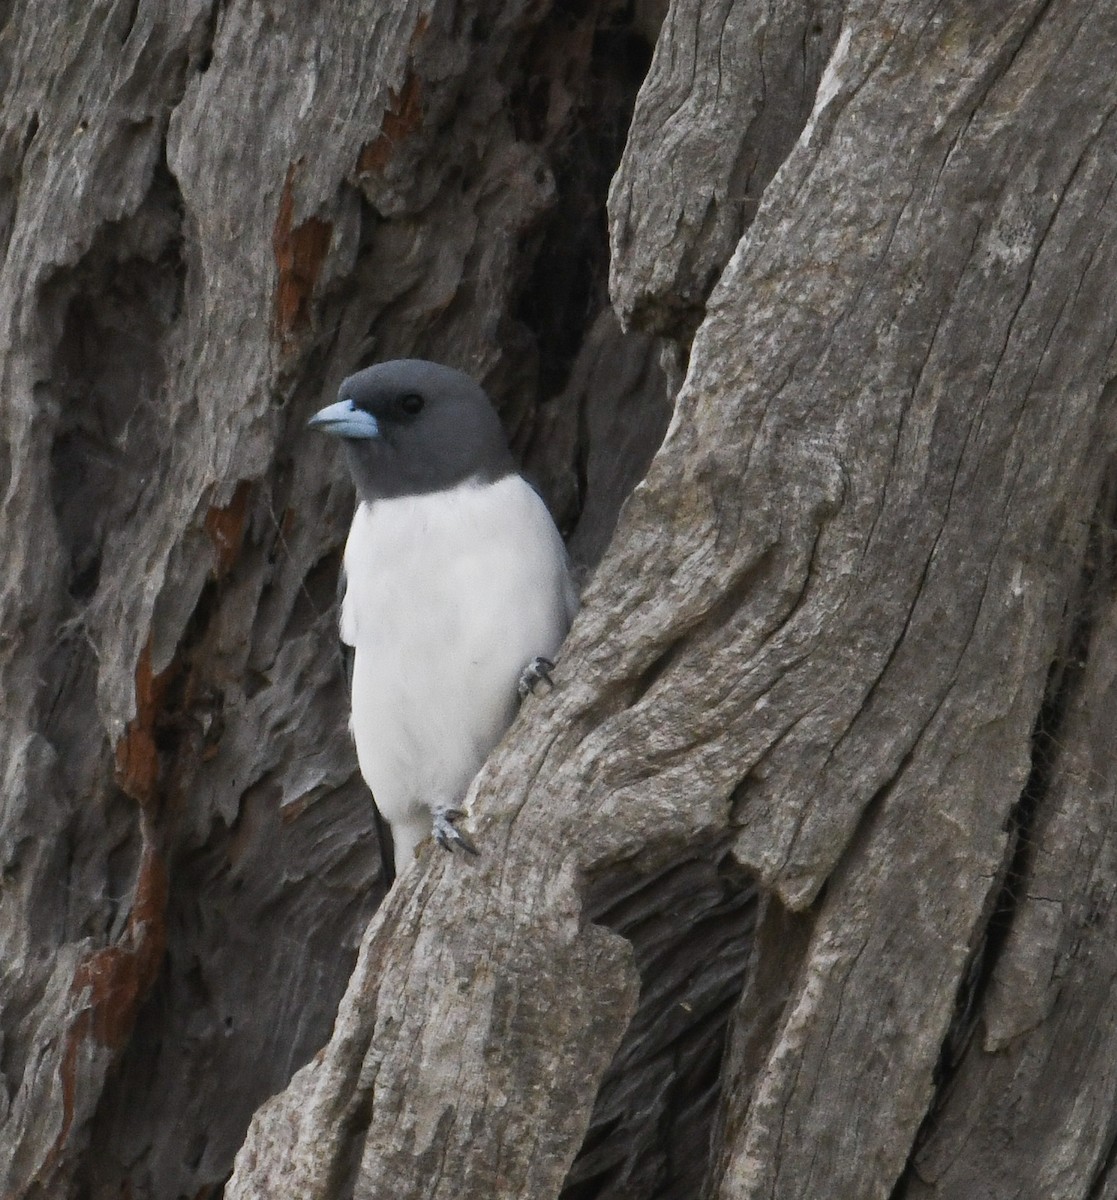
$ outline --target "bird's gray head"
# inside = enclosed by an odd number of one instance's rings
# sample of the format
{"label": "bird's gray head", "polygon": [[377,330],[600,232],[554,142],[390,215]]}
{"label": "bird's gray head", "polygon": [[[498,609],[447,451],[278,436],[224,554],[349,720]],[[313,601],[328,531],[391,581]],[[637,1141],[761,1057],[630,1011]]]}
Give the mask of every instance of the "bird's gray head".
{"label": "bird's gray head", "polygon": [[352,375],[341,384],[338,401],[315,414],[309,425],[344,439],[350,468],[361,498],[367,501],[441,491],[466,481],[490,482],[512,473],[515,469],[499,420],[483,390],[463,372],[423,360],[407,359],[381,363]]}

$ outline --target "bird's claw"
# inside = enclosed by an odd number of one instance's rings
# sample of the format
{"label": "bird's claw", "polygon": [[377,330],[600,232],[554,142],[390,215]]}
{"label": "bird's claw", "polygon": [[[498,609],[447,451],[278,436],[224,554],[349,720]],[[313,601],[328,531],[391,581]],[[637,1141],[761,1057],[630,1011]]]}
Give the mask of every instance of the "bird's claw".
{"label": "bird's claw", "polygon": [[434,812],[432,833],[436,842],[450,853],[458,847],[477,857],[480,853],[471,840],[457,828],[454,822],[465,815],[461,809],[439,809]]}
{"label": "bird's claw", "polygon": [[[524,700],[530,694],[535,696],[546,695],[555,688],[550,674],[555,664],[550,660],[544,657],[534,657],[525,667],[521,673],[518,682],[517,689],[520,700]],[[541,691],[536,690],[538,684],[546,684],[545,689]]]}

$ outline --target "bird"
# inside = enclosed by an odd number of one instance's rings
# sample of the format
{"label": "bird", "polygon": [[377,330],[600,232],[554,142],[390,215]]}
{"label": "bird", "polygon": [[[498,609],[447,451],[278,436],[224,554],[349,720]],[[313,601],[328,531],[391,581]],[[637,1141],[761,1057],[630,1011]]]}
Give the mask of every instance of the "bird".
{"label": "bird", "polygon": [[485,392],[467,373],[422,359],[400,359],[369,366],[342,381],[336,401],[314,414],[309,427],[340,438],[358,495],[339,574],[339,634],[349,670],[350,726],[361,774],[372,793],[379,821],[387,823],[394,853],[384,854],[389,887],[428,833],[447,850],[478,851],[457,825],[469,785],[529,694],[550,686],[555,657],[579,607],[565,546],[543,500],[517,469],[497,414]]}

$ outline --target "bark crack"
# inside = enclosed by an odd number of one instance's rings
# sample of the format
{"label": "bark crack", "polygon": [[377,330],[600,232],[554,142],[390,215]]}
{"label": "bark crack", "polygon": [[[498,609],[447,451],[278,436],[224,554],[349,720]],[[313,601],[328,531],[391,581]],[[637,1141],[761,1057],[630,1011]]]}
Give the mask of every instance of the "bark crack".
{"label": "bark crack", "polygon": [[[1050,665],[1046,692],[1037,714],[1032,737],[1031,773],[1008,817],[1008,833],[999,884],[985,928],[975,931],[974,948],[961,977],[952,1020],[944,1040],[934,1079],[935,1091],[892,1196],[904,1196],[907,1178],[918,1173],[917,1157],[933,1130],[939,1110],[947,1103],[953,1078],[969,1049],[996,966],[1005,948],[1020,898],[1027,895],[1033,854],[1032,832],[1046,798],[1059,759],[1060,729],[1082,686],[1091,641],[1100,611],[1096,601],[1098,584],[1104,580],[1104,556],[1097,552],[1086,554],[1073,608],[1066,614],[1065,653],[1058,653]],[[1110,512],[1115,486],[1108,482],[1101,486],[1091,525],[1093,541],[1114,518]],[[1042,897],[1033,897],[1053,903],[1061,902]]]}

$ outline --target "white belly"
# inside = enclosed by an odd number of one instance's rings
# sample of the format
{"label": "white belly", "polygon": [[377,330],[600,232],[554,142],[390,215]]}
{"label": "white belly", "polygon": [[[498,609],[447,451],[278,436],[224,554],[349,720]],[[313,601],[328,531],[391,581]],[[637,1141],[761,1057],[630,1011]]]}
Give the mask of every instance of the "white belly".
{"label": "white belly", "polygon": [[512,475],[493,484],[464,484],[450,492],[359,505],[345,550],[346,589],[341,612],[341,638],[355,648],[351,723],[361,771],[396,840],[397,870],[406,866],[415,844],[429,832],[432,808],[459,804],[474,776],[515,715],[519,673],[534,656],[553,657],[568,628],[575,604],[562,542],[541,500],[521,478]]}

